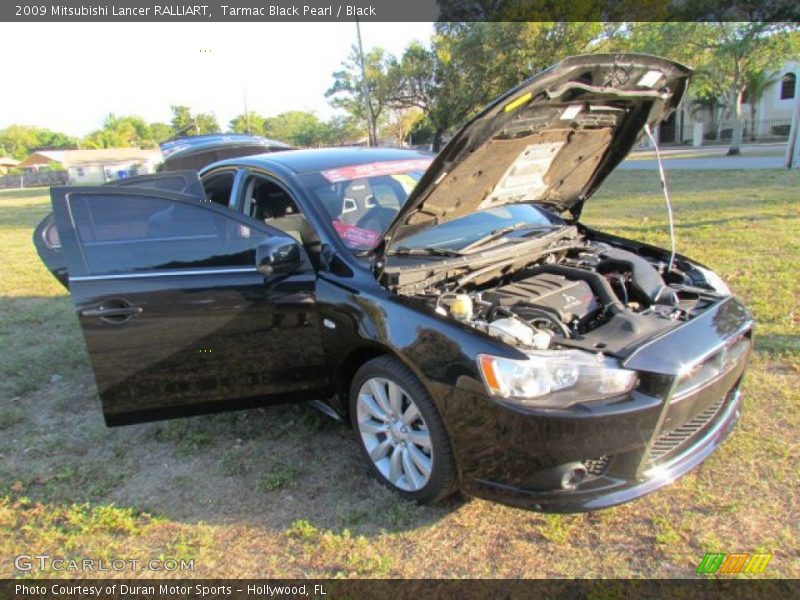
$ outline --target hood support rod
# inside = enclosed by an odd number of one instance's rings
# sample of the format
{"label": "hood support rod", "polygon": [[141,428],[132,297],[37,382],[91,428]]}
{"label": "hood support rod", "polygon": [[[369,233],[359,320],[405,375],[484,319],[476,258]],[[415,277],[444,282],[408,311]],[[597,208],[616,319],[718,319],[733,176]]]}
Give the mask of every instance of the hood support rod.
{"label": "hood support rod", "polygon": [[644,130],[653,145],[657,161],[660,179],[668,213],[669,229],[671,244],[671,252],[668,267],[669,274],[672,270],[676,252],[676,239],[674,225],[673,213],[667,185],[665,173],[658,145],[652,133],[650,126],[646,122]]}

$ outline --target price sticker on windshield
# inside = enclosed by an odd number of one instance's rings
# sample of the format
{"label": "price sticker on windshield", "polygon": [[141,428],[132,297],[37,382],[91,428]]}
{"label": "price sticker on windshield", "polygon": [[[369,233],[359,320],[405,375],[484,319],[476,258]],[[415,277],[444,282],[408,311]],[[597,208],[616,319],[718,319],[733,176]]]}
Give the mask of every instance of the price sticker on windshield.
{"label": "price sticker on windshield", "polygon": [[375,162],[348,166],[321,171],[322,176],[329,182],[334,183],[378,176],[394,175],[426,170],[432,161],[431,157],[422,159],[417,159]]}

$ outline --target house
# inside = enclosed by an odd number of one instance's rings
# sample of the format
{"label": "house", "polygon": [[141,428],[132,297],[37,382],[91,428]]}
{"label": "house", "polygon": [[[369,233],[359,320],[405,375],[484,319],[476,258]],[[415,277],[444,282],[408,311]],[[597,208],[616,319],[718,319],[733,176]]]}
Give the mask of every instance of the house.
{"label": "house", "polygon": [[[743,141],[784,141],[788,138],[795,102],[799,93],[798,82],[800,75],[800,59],[789,61],[776,72],[774,80],[765,89],[762,95],[757,99],[754,123],[752,117],[750,101],[746,93],[742,103]],[[677,110],[658,129],[658,139],[661,144],[677,144],[696,143],[701,130],[704,142],[722,141],[730,141],[733,128],[734,118],[726,104],[727,100],[721,99],[717,108],[713,113],[707,106],[699,106],[688,97]]]}
{"label": "house", "polygon": [[95,184],[135,175],[147,174],[155,172],[156,167],[163,159],[159,150],[148,150],[133,148],[115,148],[111,149],[81,150],[45,150],[34,152],[16,167],[28,171],[46,168],[55,163],[67,170],[69,182],[73,184]]}
{"label": "house", "polygon": [[4,173],[11,169],[17,168],[20,161],[14,159],[6,156],[0,156],[0,174]]}

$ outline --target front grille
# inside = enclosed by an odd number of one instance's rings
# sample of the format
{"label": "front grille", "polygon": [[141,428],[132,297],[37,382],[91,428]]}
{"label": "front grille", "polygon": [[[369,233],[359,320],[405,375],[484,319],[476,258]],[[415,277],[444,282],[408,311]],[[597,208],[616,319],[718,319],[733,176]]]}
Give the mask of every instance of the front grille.
{"label": "front grille", "polygon": [[653,464],[684,446],[711,423],[735,391],[731,391],[691,419],[673,430],[663,433],[656,439],[649,456],[649,463]]}
{"label": "front grille", "polygon": [[610,458],[607,456],[602,456],[598,458],[584,460],[582,463],[586,469],[589,477],[599,477],[605,474],[608,469]]}

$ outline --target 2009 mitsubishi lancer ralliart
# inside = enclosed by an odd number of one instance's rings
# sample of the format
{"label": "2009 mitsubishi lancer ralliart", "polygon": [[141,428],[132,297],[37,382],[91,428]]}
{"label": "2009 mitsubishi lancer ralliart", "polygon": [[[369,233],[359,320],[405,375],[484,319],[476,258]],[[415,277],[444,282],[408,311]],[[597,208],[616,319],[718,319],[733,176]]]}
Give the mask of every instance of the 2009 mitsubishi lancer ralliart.
{"label": "2009 mitsubishi lancer ralliart", "polygon": [[629,501],[669,483],[708,457],[730,433],[740,412],[740,385],[751,348],[752,320],[744,307],[714,272],[681,254],[593,230],[580,221],[582,206],[642,136],[674,110],[686,89],[691,70],[664,59],[639,55],[594,55],[569,58],[502,95],[464,126],[437,157],[421,152],[384,149],[289,150],[273,141],[237,136],[209,136],[179,140],[164,147],[167,171],[96,187],[52,188],[53,213],[38,226],[33,238],[43,261],[71,293],[83,329],[107,423],[115,425],[282,402],[311,401],[327,414],[350,422],[369,466],[379,480],[405,498],[434,503],[456,490],[518,506],[553,511],[591,510]]}

